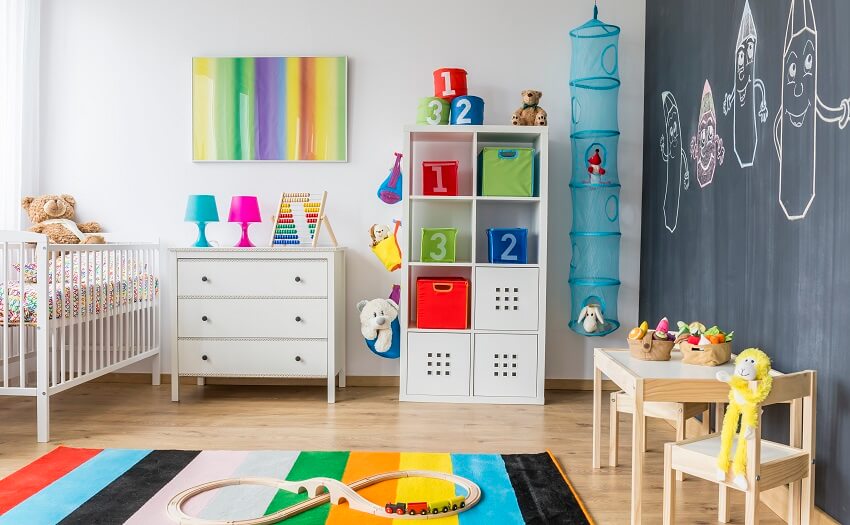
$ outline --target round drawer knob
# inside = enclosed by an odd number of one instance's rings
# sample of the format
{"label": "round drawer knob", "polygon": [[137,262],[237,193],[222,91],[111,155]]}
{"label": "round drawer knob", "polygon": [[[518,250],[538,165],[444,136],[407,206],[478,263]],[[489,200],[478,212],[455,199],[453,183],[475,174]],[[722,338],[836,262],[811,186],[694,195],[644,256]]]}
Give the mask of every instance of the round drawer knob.
{"label": "round drawer knob", "polygon": [[296,322],[301,322],[302,320],[303,319],[299,316],[296,316],[295,319]]}
{"label": "round drawer knob", "polygon": [[208,321],[208,317],[205,315],[201,318],[204,322]]}
{"label": "round drawer knob", "polygon": [[301,357],[300,356],[296,356],[295,359],[295,361],[299,362],[301,361]]}
{"label": "round drawer knob", "polygon": [[208,360],[208,356],[206,355],[202,355],[202,360],[206,361]]}
{"label": "round drawer knob", "polygon": [[300,283],[302,280],[300,276],[296,276],[295,279],[294,279],[296,283]]}
{"label": "round drawer knob", "polygon": [[208,277],[206,276],[202,276],[201,279],[202,282],[206,282],[208,281]]}

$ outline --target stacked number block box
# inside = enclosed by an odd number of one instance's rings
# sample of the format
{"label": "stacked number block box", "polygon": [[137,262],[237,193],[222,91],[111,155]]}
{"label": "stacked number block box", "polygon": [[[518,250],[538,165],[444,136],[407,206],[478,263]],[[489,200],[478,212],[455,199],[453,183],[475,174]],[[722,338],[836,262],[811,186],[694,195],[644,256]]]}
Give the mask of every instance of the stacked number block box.
{"label": "stacked number block box", "polygon": [[[620,28],[600,21],[594,7],[594,18],[569,32],[572,42],[571,87],[571,125],[572,171],[570,185],[573,202],[573,221],[570,235],[572,253],[569,278],[571,293],[571,316],[569,325],[572,330],[585,336],[601,336],[615,331],[620,325],[617,314],[619,281],[619,254],[620,244],[619,205],[620,185],[618,173],[617,152],[619,135],[618,120],[618,95],[620,83],[618,72],[618,43]],[[589,304],[600,304],[605,322],[597,331],[587,333],[578,320],[582,308]]]}

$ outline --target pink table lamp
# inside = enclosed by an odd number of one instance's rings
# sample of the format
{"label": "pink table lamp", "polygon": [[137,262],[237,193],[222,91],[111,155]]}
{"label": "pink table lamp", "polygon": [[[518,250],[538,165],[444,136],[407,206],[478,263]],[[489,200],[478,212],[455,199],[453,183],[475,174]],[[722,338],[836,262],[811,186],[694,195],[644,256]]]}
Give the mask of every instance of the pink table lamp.
{"label": "pink table lamp", "polygon": [[254,247],[248,236],[248,227],[250,223],[257,223],[261,222],[261,217],[257,196],[233,196],[231,201],[228,222],[241,223],[242,231],[242,236],[239,242],[234,246],[239,247]]}

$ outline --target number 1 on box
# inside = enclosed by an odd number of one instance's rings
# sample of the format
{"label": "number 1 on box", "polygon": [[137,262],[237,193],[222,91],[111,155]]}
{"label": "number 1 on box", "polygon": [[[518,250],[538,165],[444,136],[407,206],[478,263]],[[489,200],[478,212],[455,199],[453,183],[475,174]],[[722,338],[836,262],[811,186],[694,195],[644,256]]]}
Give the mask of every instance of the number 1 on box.
{"label": "number 1 on box", "polygon": [[444,186],[442,174],[442,166],[435,165],[430,168],[434,171],[436,178],[436,185],[433,189],[433,193],[447,193],[448,189]]}
{"label": "number 1 on box", "polygon": [[442,93],[443,97],[456,95],[456,91],[452,88],[451,84],[450,71],[445,71],[440,74],[444,80],[444,89]]}

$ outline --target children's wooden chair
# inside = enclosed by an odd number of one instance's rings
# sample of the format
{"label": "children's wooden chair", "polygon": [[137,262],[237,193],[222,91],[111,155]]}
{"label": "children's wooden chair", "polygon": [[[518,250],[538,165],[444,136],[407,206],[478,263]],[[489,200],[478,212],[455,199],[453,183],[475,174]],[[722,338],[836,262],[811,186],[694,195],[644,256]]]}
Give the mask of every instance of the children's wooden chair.
{"label": "children's wooden chair", "polygon": [[[676,440],[680,441],[686,439],[686,424],[689,419],[702,414],[702,434],[709,434],[709,405],[705,403],[648,402],[644,404],[644,416],[671,421],[676,429]],[[634,414],[634,398],[622,391],[611,393],[609,444],[609,466],[614,467],[618,466],[619,430],[619,413]],[[677,479],[682,481],[682,474],[677,472]],[[645,448],[646,442],[645,435],[643,441]]]}
{"label": "children's wooden chair", "polygon": [[[792,374],[774,376],[771,392],[761,406],[790,402],[790,445],[761,440],[761,424],[748,443],[747,478],[745,525],[756,525],[759,521],[759,493],[783,485],[789,485],[789,525],[810,524],[812,518],[814,503],[816,383],[816,371],[805,371]],[[716,481],[716,459],[720,450],[720,433],[665,445],[663,508],[663,524],[668,525],[675,523],[675,499],[674,472],[683,472],[720,485],[719,522],[728,523],[729,514],[727,493],[728,489],[741,490],[732,482],[734,475],[728,473],[725,482]]]}

